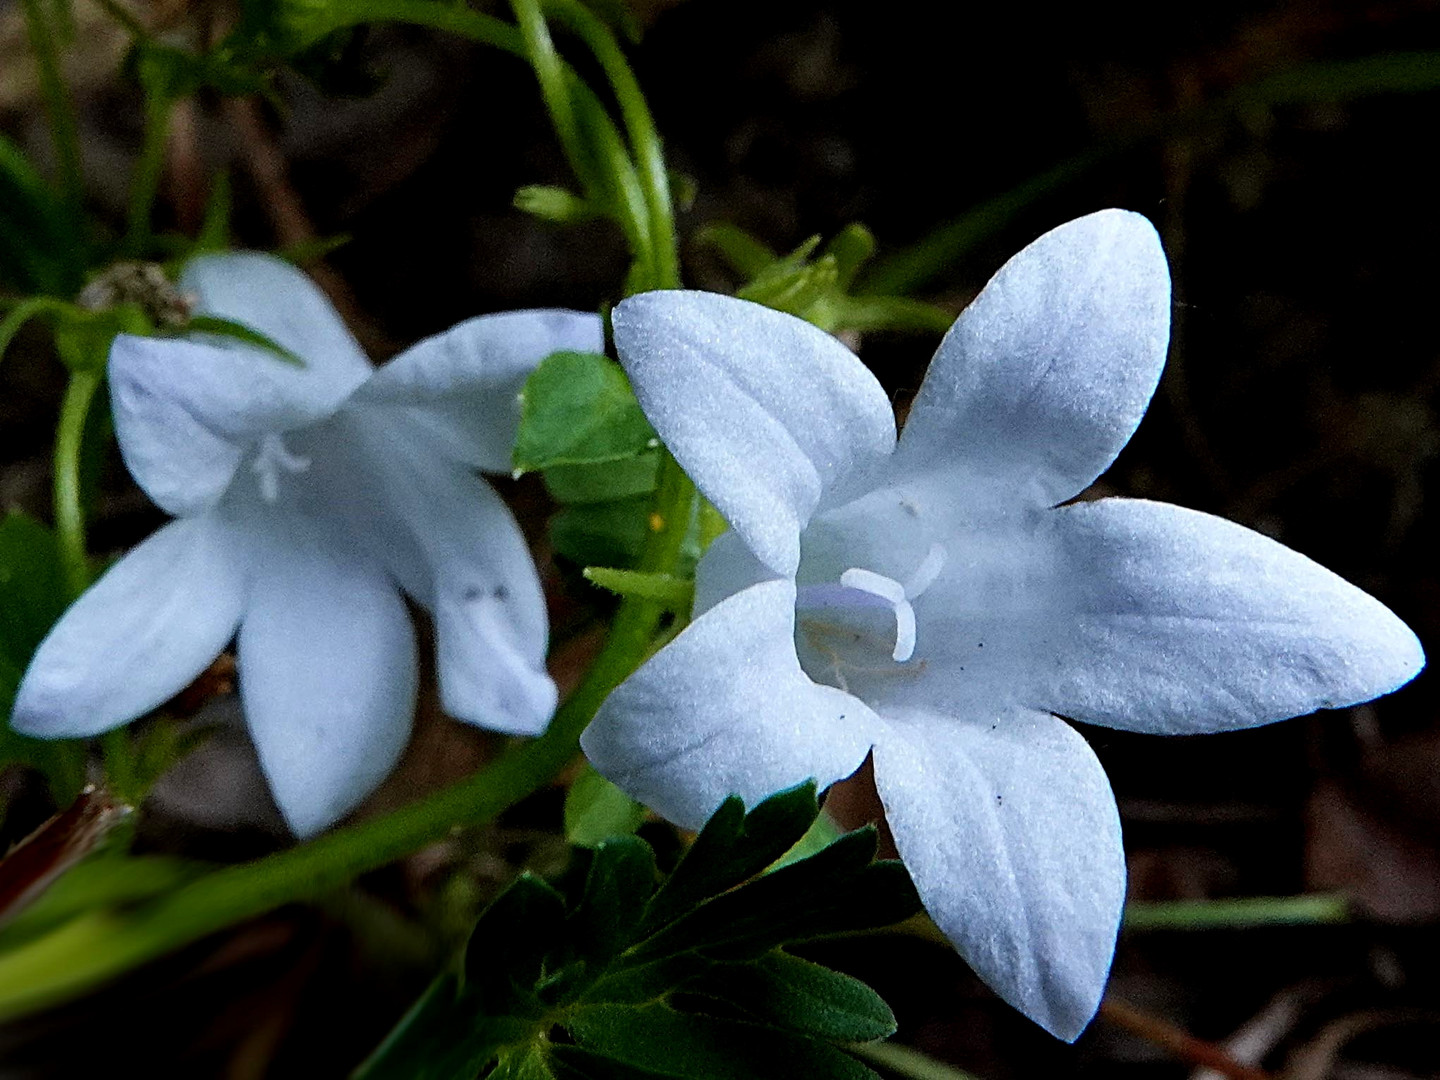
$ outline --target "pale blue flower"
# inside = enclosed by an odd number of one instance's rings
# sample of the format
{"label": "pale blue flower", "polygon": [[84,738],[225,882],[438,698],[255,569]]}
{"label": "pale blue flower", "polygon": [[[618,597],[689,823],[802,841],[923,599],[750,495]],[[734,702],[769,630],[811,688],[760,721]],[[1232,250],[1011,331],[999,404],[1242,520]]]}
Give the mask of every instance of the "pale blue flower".
{"label": "pale blue flower", "polygon": [[581,741],[594,765],[626,791],[678,823],[695,828],[731,792],[751,803],[811,776],[824,786],[852,773],[870,753],[890,829],[930,914],[976,971],[1008,1001],[1056,1035],[1073,1040],[1096,1011],[1111,961],[1126,885],[1119,821],[1107,779],[1085,740],[1058,717],[1155,734],[1227,731],[1366,700],[1406,683],[1424,663],[1415,635],[1380,603],[1299,554],[1239,525],[1169,505],[1121,498],[1068,504],[1111,463],[1137,425],[1158,382],[1168,339],[1170,299],[1167,263],[1153,228],[1139,215],[1108,210],[1052,230],[1010,261],[963,314],[941,344],[897,444],[891,406],[878,383],[838,341],[799,320],[739,300],[696,292],[650,292],[614,310],[615,342],[642,406],[667,446],[733,528],[709,549],[697,570],[696,620],[610,697]]}
{"label": "pale blue flower", "polygon": [[601,350],[603,327],[596,315],[563,311],[516,312],[471,319],[374,369],[322,294],[307,277],[280,260],[254,253],[204,257],[189,264],[179,284],[202,312],[247,324],[304,360],[303,368],[233,339],[172,340],[119,336],[111,351],[108,372],[117,438],[128,469],[157,505],[177,517],[119,561],[68,610],[37,651],[18,691],[12,722],[17,731],[41,737],[88,737],[150,712],[191,682],[236,635],[240,690],[250,730],[278,805],[297,835],[312,835],[352,809],[393,767],[408,740],[416,692],[416,642],[402,592],[433,615],[442,707],[460,720],[514,734],[538,734],[552,716],[557,693],[544,668],[548,626],[539,579],[519,529],[504,503],[473,471],[509,472],[522,383],[539,361],[554,350]]}

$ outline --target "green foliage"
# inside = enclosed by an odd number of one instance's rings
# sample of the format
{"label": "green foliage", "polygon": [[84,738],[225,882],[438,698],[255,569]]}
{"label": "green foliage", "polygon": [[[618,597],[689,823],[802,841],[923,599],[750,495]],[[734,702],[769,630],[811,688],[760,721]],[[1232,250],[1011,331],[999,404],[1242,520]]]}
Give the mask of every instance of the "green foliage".
{"label": "green foliage", "polygon": [[669,611],[688,614],[693,600],[694,589],[692,581],[668,575],[594,566],[584,569],[585,578],[600,587],[623,597],[635,597],[661,604]]}
{"label": "green foliage", "polygon": [[586,764],[584,770],[568,788],[564,810],[564,823],[566,838],[571,844],[584,847],[594,847],[613,836],[632,835],[644,820],[646,809]]}
{"label": "green foliage", "polygon": [[561,351],[546,358],[528,378],[521,396],[521,423],[512,458],[518,474],[557,466],[594,464],[636,457],[658,447],[658,439],[636,401],[622,369],[603,355]]}
{"label": "green foliage", "polygon": [[697,239],[714,247],[747,284],[737,292],[740,297],[801,317],[827,331],[909,330],[943,332],[953,320],[947,312],[914,300],[890,296],[851,295],[857,274],[875,252],[875,238],[860,224],[849,225],[822,247],[820,236],[812,237],[788,254],[778,255],[757,239],[731,224],[718,223],[701,230]]}
{"label": "green foliage", "polygon": [[68,210],[14,143],[0,134],[0,284],[26,293],[41,293],[49,295],[70,295],[79,289],[85,256],[77,241]]}
{"label": "green foliage", "polygon": [[78,743],[29,739],[11,730],[8,720],[18,685],[34,651],[67,606],[67,593],[58,545],[52,532],[24,514],[11,512],[0,523],[0,610],[5,614],[0,620],[0,767],[12,762],[36,768],[46,776],[56,802],[64,806],[75,798],[84,782],[84,752]]}
{"label": "green foliage", "polygon": [[600,215],[600,210],[587,200],[564,188],[548,185],[532,185],[518,188],[512,204],[518,209],[541,219],[561,224],[572,224],[590,220]]}
{"label": "green foliage", "polygon": [[890,925],[921,910],[912,884],[896,862],[876,862],[873,828],[845,835],[814,854],[771,868],[811,830],[818,813],[813,783],[772,796],[748,814],[737,797],[722,804],[667,880],[658,876],[653,850],[636,836],[611,837],[578,854],[579,864],[563,892],[531,876],[522,876],[481,914],[460,962],[441,975],[356,1075],[361,1080],[397,1078],[520,1080],[551,1077],[561,1080],[662,1077],[682,1080],[791,1080],[795,1077],[874,1080],[875,1074],[845,1051],[847,1045],[882,1039],[894,1031],[894,1018],[886,1004],[862,982],[789,954],[784,946],[805,940]]}

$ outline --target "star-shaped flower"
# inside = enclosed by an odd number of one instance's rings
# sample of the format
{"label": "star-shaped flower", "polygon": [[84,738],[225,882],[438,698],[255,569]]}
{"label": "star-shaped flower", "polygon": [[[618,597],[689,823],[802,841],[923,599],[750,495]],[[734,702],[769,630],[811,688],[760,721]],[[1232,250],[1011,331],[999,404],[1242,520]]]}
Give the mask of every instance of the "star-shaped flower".
{"label": "star-shaped flower", "polygon": [[1062,1039],[1075,1039],[1096,1011],[1111,961],[1126,886],[1119,820],[1109,784],[1087,742],[1056,715],[1127,730],[1172,734],[1234,730],[1368,699],[1406,683],[1424,663],[1415,635],[1379,602],[1284,545],[1224,520],[1170,505],[1118,498],[1068,504],[1108,466],[1136,428],[1159,379],[1169,335],[1168,267],[1154,229],[1139,215],[1107,210],[1043,235],[1003,267],[942,341],[897,444],[892,409],[879,384],[839,342],[797,319],[737,300],[698,292],[650,292],[614,310],[615,341],[640,403],[672,453],[733,527],[708,550],[697,571],[695,621],[608,698],[581,741],[593,764],[620,787],[678,823],[696,828],[728,793],[750,802],[811,776],[824,786],[852,773],[870,753],[893,838],[931,915],[975,970],[1005,999]]}
{"label": "star-shaped flower", "polygon": [[548,626],[538,575],[514,518],[474,469],[507,472],[519,415],[517,396],[528,373],[551,351],[602,349],[602,323],[593,313],[526,311],[475,318],[418,344],[378,370],[372,367],[327,300],[306,276],[276,258],[231,253],[194,260],[179,282],[201,312],[246,324],[304,360],[303,368],[235,339],[169,340],[119,336],[111,351],[108,371],[117,439],[130,472],[155,503],[176,518],[125,556],[73,605],[40,646],[18,690],[12,721],[17,731],[41,737],[88,737],[150,712],[191,682],[236,635],[240,690],[249,727],[278,805],[297,835],[321,830],[354,807],[393,767],[408,739],[416,691],[416,643],[401,591],[433,615],[442,706],[460,720],[515,734],[538,734],[552,715],[557,693],[544,668]]}

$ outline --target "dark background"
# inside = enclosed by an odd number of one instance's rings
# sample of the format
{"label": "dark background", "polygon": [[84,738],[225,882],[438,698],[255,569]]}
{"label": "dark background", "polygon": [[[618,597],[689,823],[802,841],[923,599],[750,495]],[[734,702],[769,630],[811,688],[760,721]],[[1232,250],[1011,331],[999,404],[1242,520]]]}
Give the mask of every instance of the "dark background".
{"label": "dark background", "polygon": [[[1100,5],[833,3],[692,0],[635,9],[647,32],[633,57],[677,171],[695,182],[682,232],[719,219],[742,225],[782,251],[860,220],[880,239],[880,265],[963,216],[913,293],[958,311],[1008,255],[1054,224],[1112,204],[1147,214],[1164,236],[1175,280],[1175,332],[1167,375],[1138,435],[1100,486],[1221,514],[1281,539],[1380,597],[1433,648],[1440,647],[1439,508],[1429,500],[1439,447],[1435,149],[1440,59],[1440,11],[1434,3],[1173,3],[1140,11]],[[1293,1014],[1270,1028],[1265,1067],[1300,1080],[1402,1080],[1439,1075],[1440,740],[1433,675],[1376,704],[1221,737],[1162,739],[1087,730],[1111,775],[1126,826],[1133,901],[1344,891],[1360,916],[1347,926],[1129,933],[1120,942],[1111,993],[1166,1023],[1218,1042],[1280,999]],[[378,358],[480,311],[559,304],[589,309],[618,298],[626,261],[619,235],[604,225],[560,229],[509,208],[518,185],[568,182],[529,71],[516,60],[418,31],[381,30],[355,54],[379,88],[366,97],[334,99],[295,79],[284,112],[260,110],[259,138],[288,165],[291,193],[318,235],[350,237],[327,261],[354,299],[357,329]],[[379,873],[323,910],[287,910],[159,964],[112,991],[0,1036],[0,1077],[86,1075],[114,1056],[148,1061],[151,1075],[338,1076],[379,1041],[454,937],[444,905],[462,877],[480,898],[522,864],[553,867],[558,793],[543,793],[499,825]],[[1169,1080],[1192,1074],[1175,1056],[1103,1016],[1073,1049],[1056,1042],[994,999],[945,948],[919,938],[890,938],[826,947],[824,957],[871,979],[898,1011],[901,1038],[988,1079],[1077,1076]],[[0,501],[45,515],[47,449],[62,383],[41,337],[27,335],[0,368]],[[239,244],[265,248],[293,238],[248,168],[258,150],[217,101],[201,100],[169,181],[165,210],[178,228],[192,221],[209,171],[234,169]],[[128,157],[138,141],[138,96],[114,73],[115,40],[83,23],[77,66],[95,208],[121,219]],[[155,807],[142,843],[217,859],[254,855],[281,843],[244,772],[242,743],[221,782],[244,806],[214,828],[197,828],[181,791]],[[486,757],[485,739],[424,717],[416,748],[375,806],[392,805]],[[38,108],[17,66],[15,11],[1,2],[0,126],[44,156]],[[560,678],[582,664],[595,639],[593,599],[563,569],[550,571]],[[113,464],[92,539],[99,551],[121,550],[160,520]],[[924,335],[872,335],[861,351],[903,408],[935,344]],[[46,812],[30,784],[10,776],[6,838]],[[721,289],[737,285],[710,251],[685,245],[689,284]],[[507,488],[541,548],[546,503],[534,484]],[[151,13],[183,36],[197,12],[172,3]]]}

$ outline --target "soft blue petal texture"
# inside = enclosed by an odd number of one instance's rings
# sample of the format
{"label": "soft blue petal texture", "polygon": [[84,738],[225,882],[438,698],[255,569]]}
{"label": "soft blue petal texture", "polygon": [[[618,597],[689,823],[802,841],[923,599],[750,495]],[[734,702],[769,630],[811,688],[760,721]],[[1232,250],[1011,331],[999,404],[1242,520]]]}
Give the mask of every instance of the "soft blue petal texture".
{"label": "soft blue petal texture", "polygon": [[1030,504],[1054,505],[1086,488],[1111,462],[1133,433],[1156,387],[1165,357],[1169,333],[1170,291],[1167,263],[1154,228],[1141,216],[1121,210],[1106,210],[1072,221],[1040,237],[1007,262],[953,326],[942,343],[909,414],[894,465],[899,475],[941,472],[966,487],[978,477],[1002,478]]}
{"label": "soft blue petal texture", "polygon": [[891,728],[874,748],[874,776],[897,848],[931,917],[972,967],[1000,996],[1057,1036],[1072,1042],[1095,1014],[1105,985],[1125,895],[1125,867],[1118,815],[1105,773],[1082,737],[1055,716],[1025,710],[999,709],[960,717],[920,711],[882,713]]}
{"label": "soft blue petal texture", "polygon": [[604,350],[603,323],[597,314],[562,310],[529,310],[477,317],[420,342],[383,366],[355,395],[355,403],[383,405],[404,413],[414,424],[430,429],[450,456],[471,466],[493,472],[510,473],[512,449],[520,420],[520,393],[528,376],[546,356],[559,351],[600,353]]}
{"label": "soft blue petal texture", "polygon": [[698,830],[726,797],[738,793],[750,807],[777,791],[813,777],[822,789],[860,767],[879,731],[879,721],[869,707],[847,693],[813,683],[800,668],[793,643],[795,590],[789,581],[769,581],[736,594],[703,615],[610,695],[582,736],[581,746],[596,769],[632,796],[682,826]]}
{"label": "soft blue petal texture", "polygon": [[701,557],[695,571],[695,591],[692,608],[692,617],[697,618],[728,597],[761,582],[778,577],[760,562],[733,529],[722,534],[713,541]]}
{"label": "soft blue petal texture", "polygon": [[260,350],[227,348],[184,340],[143,338],[121,334],[112,345],[108,370],[117,440],[128,469],[156,504],[175,516],[197,513],[219,500],[246,451],[261,436],[311,424],[332,413],[353,387],[351,383],[327,381],[319,372],[298,368]]}
{"label": "soft blue petal texture", "polygon": [[1168,734],[1196,733],[1250,727],[1326,708],[1345,707],[1389,692],[1411,679],[1424,665],[1423,651],[1411,630],[1377,600],[1307,558],[1262,535],[1219,518],[1170,505],[1139,500],[1109,499],[1066,506],[1056,511],[1071,612],[1057,637],[1044,706],[1078,720],[1131,730]]}
{"label": "soft blue petal texture", "polygon": [[331,421],[333,444],[350,448],[351,453],[322,462],[315,482],[332,492],[325,511],[372,554],[435,619],[439,681],[443,708],[452,716],[477,725],[514,734],[536,734],[545,729],[556,705],[556,690],[545,668],[549,624],[540,580],[519,527],[499,496],[467,467],[444,456],[442,437],[430,428],[411,425],[407,417],[343,416]]}
{"label": "soft blue petal texture", "polygon": [[[263,253],[235,252],[202,256],[187,262],[179,280],[179,287],[196,300],[195,312],[229,319],[254,329],[303,358],[312,381],[345,389],[340,397],[370,376],[373,368],[326,296],[308,275],[284,260]],[[222,347],[250,355],[257,362],[277,362],[262,350],[225,338],[211,338]]]}
{"label": "soft blue petal texture", "polygon": [[12,721],[17,732],[47,738],[92,736],[148,713],[182,690],[208,666],[232,638],[245,600],[245,568],[233,536],[216,520],[206,517],[169,523],[121,559],[65,613],[39,647],[18,689]]}
{"label": "soft blue petal texture", "polygon": [[284,515],[257,537],[260,566],[239,634],[237,662],[245,715],[264,771],[287,824],[302,838],[316,834],[354,808],[392,770],[408,740],[416,692],[416,653],[413,629],[397,588],[380,567],[298,516]]}
{"label": "soft blue petal texture", "polygon": [[878,468],[895,448],[894,414],[884,391],[860,361],[833,337],[798,319],[743,300],[701,292],[672,291],[641,294],[619,304],[612,317],[617,351],[646,415],[678,461],[761,562],[778,574],[793,574],[800,559],[799,533],[819,506],[841,502],[863,488],[864,477]]}

